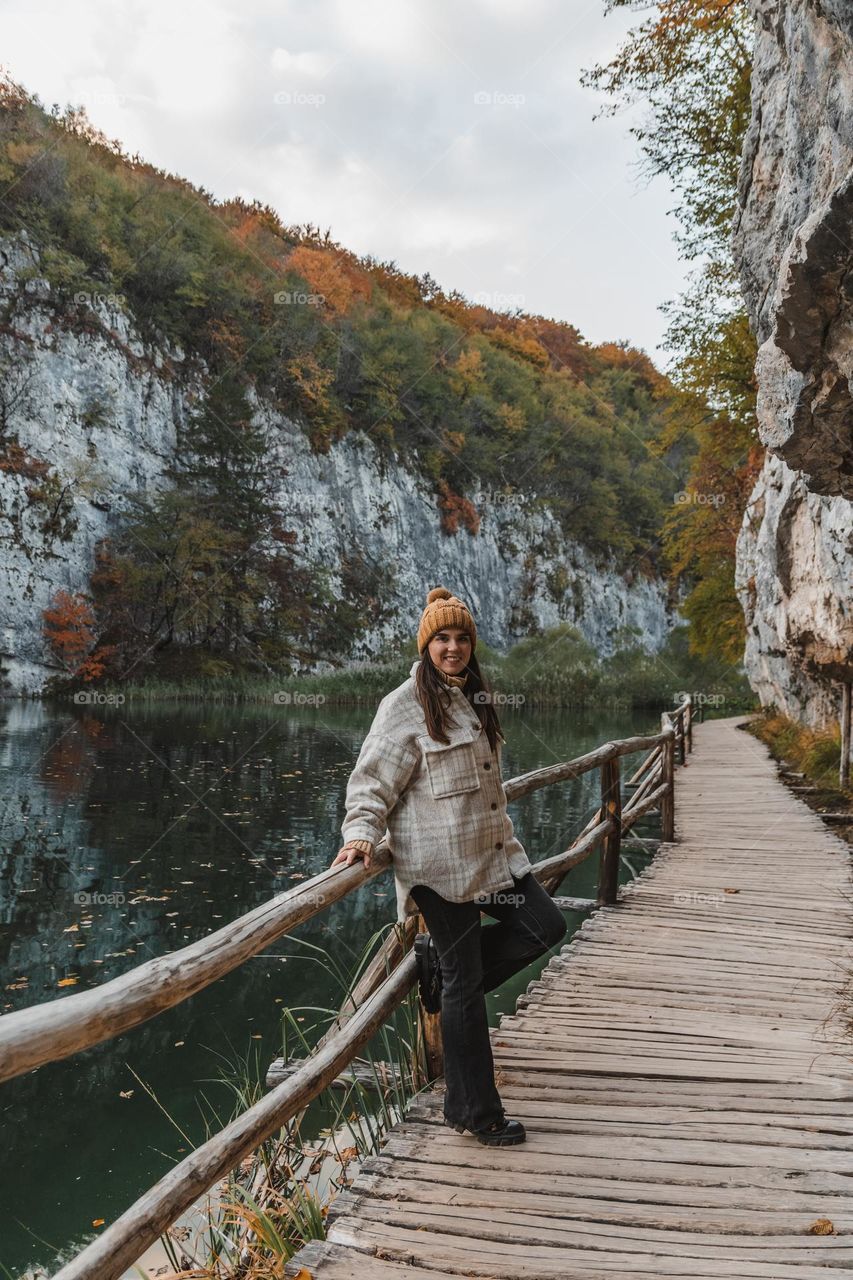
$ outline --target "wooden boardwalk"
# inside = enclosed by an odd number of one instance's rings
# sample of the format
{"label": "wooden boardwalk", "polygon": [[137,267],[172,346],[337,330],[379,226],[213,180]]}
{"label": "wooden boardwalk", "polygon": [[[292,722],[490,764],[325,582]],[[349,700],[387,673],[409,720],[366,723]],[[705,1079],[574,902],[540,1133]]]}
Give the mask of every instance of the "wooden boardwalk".
{"label": "wooden boardwalk", "polygon": [[329,1240],[306,1245],[287,1266],[286,1275],[333,1280],[402,1280],[414,1276],[632,1278],[812,1280],[853,1272],[853,1045],[843,1012],[853,957],[853,894],[848,847],[778,780],[770,754],[732,718],[695,726],[695,751],[676,776],[676,836],[610,908],[601,908],[549,964],[493,1035],[499,1086],[507,1111],[525,1122],[529,1140],[517,1148],[488,1149],[441,1123],[441,1087],[420,1096],[329,1213]]}

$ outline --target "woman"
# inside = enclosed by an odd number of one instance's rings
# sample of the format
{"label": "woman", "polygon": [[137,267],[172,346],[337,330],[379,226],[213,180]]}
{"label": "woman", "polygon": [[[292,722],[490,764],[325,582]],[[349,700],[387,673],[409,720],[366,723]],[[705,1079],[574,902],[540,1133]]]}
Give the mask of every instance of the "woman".
{"label": "woman", "polygon": [[[342,846],[331,866],[362,859],[367,867],[375,847],[384,837],[393,860],[399,922],[420,910],[430,935],[418,935],[415,946],[423,994],[440,991],[432,1008],[440,1007],[445,1066],[444,1121],[488,1145],[508,1145],[525,1141],[524,1125],[505,1116],[495,1081],[484,995],[562,940],[567,928],[561,912],[536,879],[506,809],[500,754],[503,738],[491,696],[474,654],[477,627],[467,606],[442,586],[429,591],[416,638],[419,654],[406,681],[382,698],[348,783]],[[481,910],[498,921],[482,928]]]}

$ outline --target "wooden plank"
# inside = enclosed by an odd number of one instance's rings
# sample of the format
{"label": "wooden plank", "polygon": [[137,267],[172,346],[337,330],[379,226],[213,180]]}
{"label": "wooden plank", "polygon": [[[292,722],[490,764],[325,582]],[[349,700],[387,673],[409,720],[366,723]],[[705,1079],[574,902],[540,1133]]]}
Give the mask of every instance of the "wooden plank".
{"label": "wooden plank", "polygon": [[[695,752],[675,775],[675,834],[613,905],[601,905],[491,1032],[498,1087],[508,1113],[524,1122],[528,1140],[517,1148],[487,1149],[444,1125],[441,1083],[419,1095],[330,1213],[328,1252],[313,1275],[323,1280],[365,1275],[362,1264],[405,1265],[416,1274],[580,1280],[733,1280],[817,1280],[838,1271],[853,1275],[853,1043],[841,1010],[853,960],[850,852],[780,783],[766,749],[737,729],[735,719],[695,724]],[[829,1235],[813,1231],[819,1221],[831,1223]]]}
{"label": "wooden plank", "polygon": [[[811,1170],[843,1174],[848,1177],[853,1173],[853,1152],[822,1149],[811,1150],[787,1145],[769,1146],[760,1142],[728,1141],[724,1143],[686,1138],[624,1135],[601,1131],[593,1135],[574,1133],[571,1143],[573,1156],[644,1162],[650,1171],[660,1164],[708,1168],[712,1166],[762,1168],[807,1172]],[[531,1122],[524,1146],[526,1153],[545,1152],[560,1154],[567,1148],[565,1134]],[[469,1138],[461,1138],[444,1126],[420,1125],[413,1121],[407,1123],[411,1128],[448,1150],[456,1150],[461,1142],[470,1142]]]}
{"label": "wooden plank", "polygon": [[850,1219],[849,1200],[842,1194],[797,1191],[783,1186],[702,1185],[646,1182],[628,1178],[579,1175],[559,1169],[548,1172],[532,1168],[523,1169],[523,1184],[519,1184],[519,1170],[493,1162],[494,1167],[485,1167],[478,1161],[441,1161],[431,1146],[425,1146],[421,1160],[399,1154],[373,1157],[364,1162],[357,1188],[403,1199],[429,1193],[436,1198],[447,1197],[464,1204],[467,1196],[482,1196],[487,1204],[491,1195],[518,1198],[519,1205],[529,1201],[546,1212],[552,1200],[560,1214],[586,1216],[607,1220],[607,1214],[638,1216],[638,1220],[669,1215],[673,1222],[690,1213],[689,1223],[695,1223],[693,1215],[700,1211],[741,1222],[743,1229],[760,1231],[753,1216],[764,1211],[767,1221],[788,1231],[789,1214],[803,1215],[809,1227],[816,1217],[829,1216],[839,1230],[843,1218]]}
{"label": "wooden plank", "polygon": [[423,1268],[410,1263],[400,1263],[382,1259],[375,1255],[362,1254],[342,1247],[326,1240],[313,1240],[301,1249],[298,1255],[299,1261],[292,1259],[285,1262],[284,1277],[308,1280],[322,1268],[322,1275],[331,1280],[408,1280],[412,1277],[422,1277],[433,1280],[437,1278],[458,1276],[458,1272],[447,1271],[430,1266]]}
{"label": "wooden plank", "polygon": [[789,1190],[793,1185],[799,1191],[837,1197],[839,1207],[850,1208],[850,1178],[848,1174],[825,1170],[795,1171],[794,1178],[786,1168],[747,1165],[693,1165],[676,1161],[619,1158],[618,1148],[607,1154],[579,1154],[563,1139],[559,1149],[527,1149],[527,1142],[516,1148],[491,1150],[460,1138],[449,1148],[428,1125],[413,1130],[403,1127],[395,1131],[382,1150],[401,1160],[436,1158],[442,1162],[451,1161],[462,1167],[473,1161],[482,1169],[513,1169],[517,1180],[535,1172],[573,1175],[579,1178],[596,1178],[618,1182],[624,1179],[640,1181],[648,1188],[658,1186],[664,1190],[678,1186],[739,1189],[745,1203],[755,1188]]}
{"label": "wooden plank", "polygon": [[[640,1114],[631,1116],[607,1114],[584,1118],[575,1114],[566,1115],[547,1104],[532,1105],[525,1099],[517,1099],[512,1113],[525,1124],[529,1134],[545,1131],[555,1135],[564,1134],[639,1139],[652,1138],[717,1143],[721,1154],[725,1154],[726,1143],[761,1143],[769,1147],[800,1148],[819,1152],[830,1150],[853,1152],[853,1131],[838,1133],[828,1126],[812,1126],[801,1116],[796,1117],[796,1123],[780,1124],[775,1115],[765,1116],[763,1125],[755,1119],[747,1121],[742,1118],[713,1120],[700,1123],[693,1119],[680,1123],[667,1117],[661,1118],[657,1123]],[[437,1116],[434,1122],[443,1123]]]}
{"label": "wooden plank", "polygon": [[784,1232],[767,1239],[753,1233],[676,1231],[629,1223],[610,1223],[540,1214],[531,1209],[519,1214],[515,1206],[399,1201],[384,1199],[378,1203],[373,1195],[344,1192],[339,1198],[339,1208],[332,1221],[356,1215],[360,1221],[382,1225],[438,1230],[460,1236],[475,1235],[478,1239],[537,1248],[547,1244],[586,1249],[605,1248],[624,1252],[701,1259],[723,1259],[736,1252],[761,1262],[792,1262],[796,1260],[836,1266],[853,1262],[853,1241],[841,1235],[822,1236]]}
{"label": "wooden plank", "polygon": [[[595,1278],[634,1275],[648,1277],[682,1277],[697,1280],[713,1277],[747,1277],[751,1280],[827,1280],[826,1265],[721,1257],[699,1257],[687,1250],[679,1256],[666,1256],[653,1249],[644,1254],[613,1249],[575,1248],[569,1256],[565,1243],[551,1246],[504,1240],[490,1242],[473,1233],[461,1236],[420,1227],[404,1228],[357,1218],[341,1218],[332,1225],[329,1238],[335,1242],[350,1244],[353,1248],[372,1252],[380,1248],[385,1256],[416,1260],[428,1258],[439,1266],[458,1268],[460,1274],[512,1278],[520,1275],[559,1280],[569,1277]],[[814,1251],[826,1259],[827,1251]]]}

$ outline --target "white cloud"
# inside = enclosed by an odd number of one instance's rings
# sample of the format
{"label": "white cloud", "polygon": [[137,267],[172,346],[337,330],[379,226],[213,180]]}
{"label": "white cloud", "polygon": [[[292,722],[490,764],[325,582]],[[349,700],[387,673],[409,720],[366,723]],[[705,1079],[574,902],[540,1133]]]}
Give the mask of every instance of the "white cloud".
{"label": "white cloud", "polygon": [[302,76],[320,78],[328,74],[337,61],[335,57],[320,51],[306,51],[294,53],[282,48],[275,48],[271,56],[271,65],[275,71],[293,73]]}
{"label": "white cloud", "polygon": [[[665,325],[657,305],[680,290],[685,274],[671,240],[671,195],[662,182],[638,185],[631,113],[592,121],[600,100],[579,85],[579,70],[612,55],[636,14],[603,15],[603,0],[477,0],[462,6],[447,0],[303,0],[125,0],[79,0],[65,7],[52,0],[5,0],[4,59],[11,73],[47,103],[83,102],[96,125],[158,166],[181,174],[223,199],[238,193],[270,203],[286,223],[314,222],[357,253],[370,253],[468,295],[523,295],[525,309],[569,321],[594,342],[623,336],[653,352]],[[477,92],[491,94],[489,104],[477,105]]]}

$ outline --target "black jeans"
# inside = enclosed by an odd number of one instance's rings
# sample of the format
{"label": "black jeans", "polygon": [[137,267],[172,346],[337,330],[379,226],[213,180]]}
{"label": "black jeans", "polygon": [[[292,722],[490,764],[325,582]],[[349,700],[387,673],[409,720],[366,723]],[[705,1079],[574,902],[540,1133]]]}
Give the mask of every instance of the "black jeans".
{"label": "black jeans", "polygon": [[[503,1117],[503,1107],[495,1082],[485,995],[563,939],[568,928],[562,913],[532,874],[528,872],[520,878],[513,876],[514,886],[481,899],[460,903],[448,901],[432,888],[417,884],[410,891],[434,940],[440,958],[443,982],[441,1016],[445,1075],[444,1116],[449,1121],[473,1129],[484,1128]],[[494,916],[499,923],[481,926],[480,911]]]}

